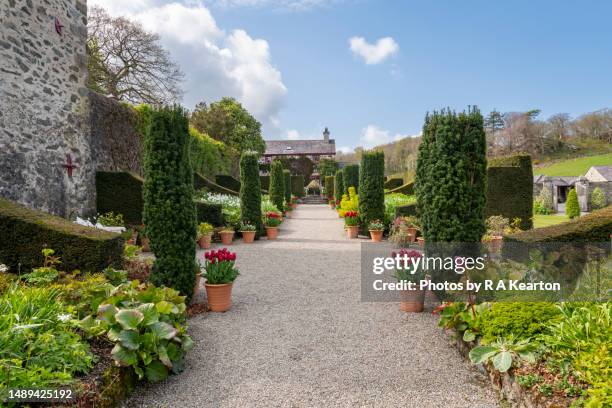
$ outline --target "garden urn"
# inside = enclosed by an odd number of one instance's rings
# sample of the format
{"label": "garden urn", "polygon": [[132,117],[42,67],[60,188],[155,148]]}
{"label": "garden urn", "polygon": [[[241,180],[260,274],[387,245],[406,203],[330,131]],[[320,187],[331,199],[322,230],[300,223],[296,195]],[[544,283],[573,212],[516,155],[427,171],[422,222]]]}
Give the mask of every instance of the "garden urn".
{"label": "garden urn", "polygon": [[208,249],[212,246],[211,245],[212,234],[207,234],[201,236],[198,241],[200,248],[204,249]]}
{"label": "garden urn", "polygon": [[424,307],[424,303],[425,291],[416,289],[418,290],[404,290],[400,292],[400,310],[405,312],[414,313],[418,313],[422,312]]}
{"label": "garden urn", "polygon": [[369,230],[371,238],[373,242],[381,242],[383,237],[383,230]]}
{"label": "garden urn", "polygon": [[231,245],[233,240],[234,235],[234,231],[220,231],[219,234],[221,238],[221,241],[223,245]]}
{"label": "garden urn", "polygon": [[348,226],[346,227],[347,231],[347,237],[350,239],[356,239],[358,236],[359,226]]}
{"label": "garden urn", "polygon": [[255,237],[256,233],[255,231],[241,231],[242,236],[244,243],[245,243],[249,244],[254,242]]}
{"label": "garden urn", "polygon": [[211,284],[205,283],[205,287],[207,296],[208,306],[209,310],[213,312],[224,312],[230,309],[232,304],[231,295],[233,283],[221,284]]}
{"label": "garden urn", "polygon": [[277,238],[278,234],[278,228],[276,227],[266,227],[267,238],[270,240],[274,240]]}

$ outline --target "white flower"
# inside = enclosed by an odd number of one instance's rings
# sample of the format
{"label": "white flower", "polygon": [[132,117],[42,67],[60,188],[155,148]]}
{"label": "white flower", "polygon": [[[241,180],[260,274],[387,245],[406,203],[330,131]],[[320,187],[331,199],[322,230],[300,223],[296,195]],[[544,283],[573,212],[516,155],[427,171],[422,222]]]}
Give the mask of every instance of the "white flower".
{"label": "white flower", "polygon": [[72,319],[72,315],[70,314],[59,314],[57,317],[59,321],[64,322],[66,322]]}
{"label": "white flower", "polygon": [[8,267],[6,265],[2,264],[0,264],[0,272],[6,272],[8,271]]}

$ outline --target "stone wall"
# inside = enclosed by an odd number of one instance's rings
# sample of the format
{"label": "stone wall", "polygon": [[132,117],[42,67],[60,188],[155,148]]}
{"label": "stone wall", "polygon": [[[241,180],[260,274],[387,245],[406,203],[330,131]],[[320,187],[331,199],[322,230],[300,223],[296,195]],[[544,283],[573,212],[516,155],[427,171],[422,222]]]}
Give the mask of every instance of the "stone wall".
{"label": "stone wall", "polygon": [[[88,91],[86,87],[87,70],[86,47],[87,30],[86,25],[86,0],[1,0],[0,8],[0,195],[28,206],[66,217],[91,214],[95,207],[95,169],[90,146],[89,111]],[[68,153],[76,166],[70,178],[64,166]]]}

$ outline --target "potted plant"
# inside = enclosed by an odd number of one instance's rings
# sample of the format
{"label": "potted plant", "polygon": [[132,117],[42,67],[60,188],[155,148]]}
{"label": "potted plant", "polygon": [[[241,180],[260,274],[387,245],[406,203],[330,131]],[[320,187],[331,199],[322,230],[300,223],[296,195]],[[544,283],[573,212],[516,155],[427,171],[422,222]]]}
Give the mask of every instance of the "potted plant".
{"label": "potted plant", "polygon": [[226,248],[216,251],[205,252],[205,263],[203,275],[206,279],[205,286],[210,311],[215,312],[224,312],[230,309],[231,305],[231,293],[234,281],[239,275],[239,271],[235,266],[236,254],[228,251]]}
{"label": "potted plant", "polygon": [[281,223],[281,215],[275,212],[270,211],[265,214],[264,219],[264,223],[266,230],[268,240],[273,240],[277,238],[278,234],[278,227]]}
{"label": "potted plant", "polygon": [[347,232],[347,237],[350,239],[354,239],[358,237],[359,224],[358,213],[357,211],[346,211],[344,215],[345,225]]}
{"label": "potted plant", "polygon": [[487,244],[490,252],[500,252],[503,242],[503,235],[506,230],[509,229],[509,221],[507,218],[497,215],[499,216],[491,216],[486,219],[486,232],[482,239],[482,242]]}
{"label": "potted plant", "polygon": [[203,222],[198,225],[197,230],[198,243],[201,249],[206,249],[210,248],[211,244],[212,236],[214,229],[212,225],[208,223]]}
{"label": "potted plant", "polygon": [[233,240],[234,235],[234,231],[232,227],[228,226],[226,226],[220,231],[219,232],[220,238],[221,236],[221,241],[223,245],[231,245]]}
{"label": "potted plant", "polygon": [[256,232],[256,226],[246,222],[243,222],[241,225],[240,231],[242,235],[244,243],[253,243],[255,238]]}
{"label": "potted plant", "polygon": [[284,212],[287,217],[287,218],[291,218],[292,210],[293,208],[290,203],[285,203],[284,206]]}
{"label": "potted plant", "polygon": [[[422,268],[417,268],[411,260],[422,257],[421,252],[414,250],[407,250],[403,249],[396,253],[392,253],[392,258],[408,259],[406,268],[397,269],[395,273],[395,278],[400,282],[405,282],[406,285],[412,283],[412,288],[400,291],[400,310],[405,312],[418,313],[423,311],[424,303],[425,291],[420,289],[419,285],[421,280],[426,279]],[[398,264],[403,265],[402,261]]]}
{"label": "potted plant", "polygon": [[371,238],[373,242],[381,242],[383,237],[384,229],[384,224],[379,220],[374,220],[369,223],[368,228]]}
{"label": "potted plant", "polygon": [[336,201],[334,200],[329,200],[329,204],[331,209],[335,209],[336,205]]}
{"label": "potted plant", "polygon": [[291,207],[294,209],[298,208],[297,207],[297,203],[298,197],[294,195],[292,195],[291,200]]}

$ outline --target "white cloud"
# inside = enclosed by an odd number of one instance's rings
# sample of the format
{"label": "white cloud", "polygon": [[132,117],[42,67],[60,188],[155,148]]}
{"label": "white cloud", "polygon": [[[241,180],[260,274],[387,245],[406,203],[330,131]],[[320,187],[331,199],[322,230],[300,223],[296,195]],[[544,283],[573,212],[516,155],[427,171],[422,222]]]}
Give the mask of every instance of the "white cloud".
{"label": "white cloud", "polygon": [[353,153],[354,151],[354,149],[348,146],[342,146],[338,148],[337,147],[337,152],[338,151],[345,154]]}
{"label": "white cloud", "polygon": [[367,65],[379,64],[389,57],[398,53],[399,49],[399,46],[395,40],[391,37],[380,38],[375,44],[368,43],[363,37],[353,37],[349,39],[350,48],[354,55],[362,58]]}
{"label": "white cloud", "polygon": [[287,135],[287,139],[292,140],[296,140],[300,139],[300,135],[298,131],[291,129],[293,130],[288,130]]}
{"label": "white cloud", "polygon": [[103,7],[112,15],[122,15],[139,22],[148,30],[159,34],[162,42],[186,74],[185,91],[185,105],[190,108],[200,101],[212,102],[224,96],[234,97],[264,125],[264,131],[268,128],[276,130],[281,126],[277,115],[284,104],[287,91],[280,72],[272,63],[269,45],[266,40],[253,38],[244,30],[237,29],[228,33],[219,27],[209,10],[201,0],[166,1],[158,0],[89,0],[89,6],[97,5]]}
{"label": "white cloud", "polygon": [[379,145],[386,144],[390,142],[390,138],[389,131],[382,129],[375,125],[369,125],[363,129],[360,139],[361,144],[364,148],[368,149]]}
{"label": "white cloud", "polygon": [[319,7],[323,7],[332,4],[340,2],[344,0],[207,0],[206,3],[212,6],[228,8],[245,7],[261,8],[266,7],[271,7],[276,10],[300,11],[304,11]]}

